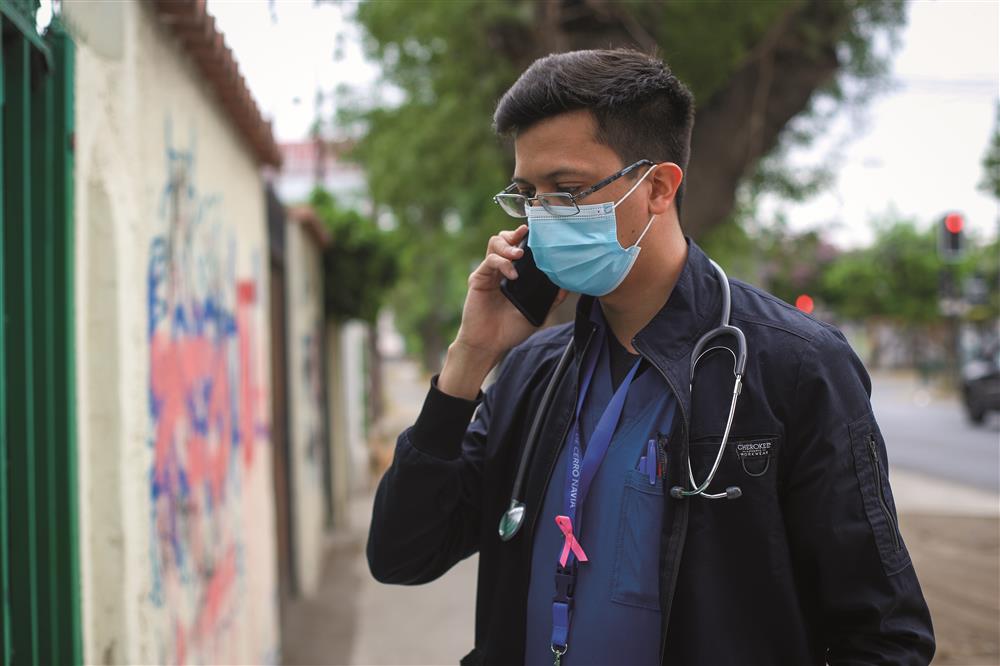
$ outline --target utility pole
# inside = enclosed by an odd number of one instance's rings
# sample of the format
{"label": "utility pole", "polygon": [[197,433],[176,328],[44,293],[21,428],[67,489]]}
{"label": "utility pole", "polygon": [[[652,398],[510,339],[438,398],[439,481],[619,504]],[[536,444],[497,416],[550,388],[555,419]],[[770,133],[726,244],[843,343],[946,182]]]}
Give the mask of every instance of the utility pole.
{"label": "utility pole", "polygon": [[964,236],[965,218],[960,212],[949,212],[938,221],[938,252],[944,263],[939,276],[939,308],[947,323],[947,369],[949,380],[956,386],[960,381],[960,325],[961,317],[968,309],[968,303],[963,299],[954,265],[961,261],[965,253],[965,241]]}

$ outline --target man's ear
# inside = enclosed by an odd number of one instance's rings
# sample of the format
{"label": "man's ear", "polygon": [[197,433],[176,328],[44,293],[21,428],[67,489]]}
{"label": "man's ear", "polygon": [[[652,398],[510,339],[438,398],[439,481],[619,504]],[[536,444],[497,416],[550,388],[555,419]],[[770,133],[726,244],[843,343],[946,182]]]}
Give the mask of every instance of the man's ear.
{"label": "man's ear", "polygon": [[672,162],[661,162],[649,176],[651,187],[649,202],[649,214],[660,215],[666,212],[675,198],[684,176],[683,172],[679,166]]}

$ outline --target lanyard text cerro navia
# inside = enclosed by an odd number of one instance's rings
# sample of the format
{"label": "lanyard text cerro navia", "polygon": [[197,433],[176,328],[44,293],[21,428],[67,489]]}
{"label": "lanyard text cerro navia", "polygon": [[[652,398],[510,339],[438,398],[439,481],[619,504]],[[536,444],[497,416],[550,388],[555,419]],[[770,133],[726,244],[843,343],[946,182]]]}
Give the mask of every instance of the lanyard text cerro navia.
{"label": "lanyard text cerro navia", "polygon": [[[725,350],[733,356],[735,380],[725,430],[710,472],[700,485],[695,481],[689,454],[687,461],[688,473],[691,489],[687,490],[679,486],[672,487],[669,493],[672,498],[679,500],[694,496],[710,499],[737,499],[743,494],[738,486],[731,486],[721,493],[706,493],[717,471],[727,444],[741,387],[747,360],[747,347],[744,334],[739,328],[730,324],[731,294],[728,278],[722,268],[715,262],[710,260],[717,274],[722,294],[722,310],[719,326],[705,333],[693,347],[689,383],[692,394],[696,366],[704,355],[714,350]],[[546,388],[532,422],[514,481],[510,506],[500,519],[499,536],[504,541],[508,541],[515,536],[523,524],[526,508],[521,499],[526,471],[532,461],[541,425],[548,413],[555,391],[570,364],[573,348],[572,340],[566,347]],[[709,343],[723,336],[730,336],[736,339],[737,353],[723,345],[708,347]]]}

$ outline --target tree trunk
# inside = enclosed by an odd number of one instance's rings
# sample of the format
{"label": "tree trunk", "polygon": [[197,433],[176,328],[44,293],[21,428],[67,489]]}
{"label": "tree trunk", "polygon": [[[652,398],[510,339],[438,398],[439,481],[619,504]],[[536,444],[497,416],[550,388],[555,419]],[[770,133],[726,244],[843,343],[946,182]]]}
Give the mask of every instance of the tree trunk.
{"label": "tree trunk", "polygon": [[699,109],[692,139],[692,156],[686,176],[688,188],[683,206],[682,223],[686,233],[696,238],[725,221],[732,211],[739,182],[776,146],[781,131],[792,118],[806,109],[814,92],[832,80],[840,67],[835,47],[849,24],[850,10],[838,1],[818,0],[798,8],[776,24],[776,28],[729,81],[728,85]]}

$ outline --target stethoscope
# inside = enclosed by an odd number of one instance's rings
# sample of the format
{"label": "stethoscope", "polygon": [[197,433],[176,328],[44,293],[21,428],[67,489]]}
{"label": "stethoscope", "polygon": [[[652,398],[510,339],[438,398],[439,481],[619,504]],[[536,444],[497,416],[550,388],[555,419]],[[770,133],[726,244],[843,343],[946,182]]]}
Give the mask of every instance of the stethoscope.
{"label": "stethoscope", "polygon": [[[695,481],[689,453],[687,460],[688,473],[692,490],[686,490],[679,486],[672,487],[668,494],[675,499],[684,499],[698,495],[707,499],[737,499],[743,494],[738,486],[731,486],[721,493],[706,493],[717,471],[727,444],[741,387],[747,359],[747,350],[745,336],[739,328],[730,324],[731,304],[731,291],[727,275],[715,261],[710,261],[719,278],[722,295],[722,310],[719,326],[707,332],[696,342],[691,355],[692,361],[689,378],[689,389],[692,393],[696,366],[705,355],[715,350],[725,350],[733,356],[735,381],[725,429],[714,462],[708,475],[700,485]],[[559,360],[554,373],[546,388],[532,422],[514,481],[510,506],[500,519],[499,536],[504,542],[512,539],[522,526],[526,509],[525,505],[519,498],[522,494],[526,471],[533,457],[541,425],[548,413],[557,386],[565,374],[573,354],[573,341],[570,341]],[[737,352],[724,345],[708,346],[712,341],[725,336],[736,338]]]}

